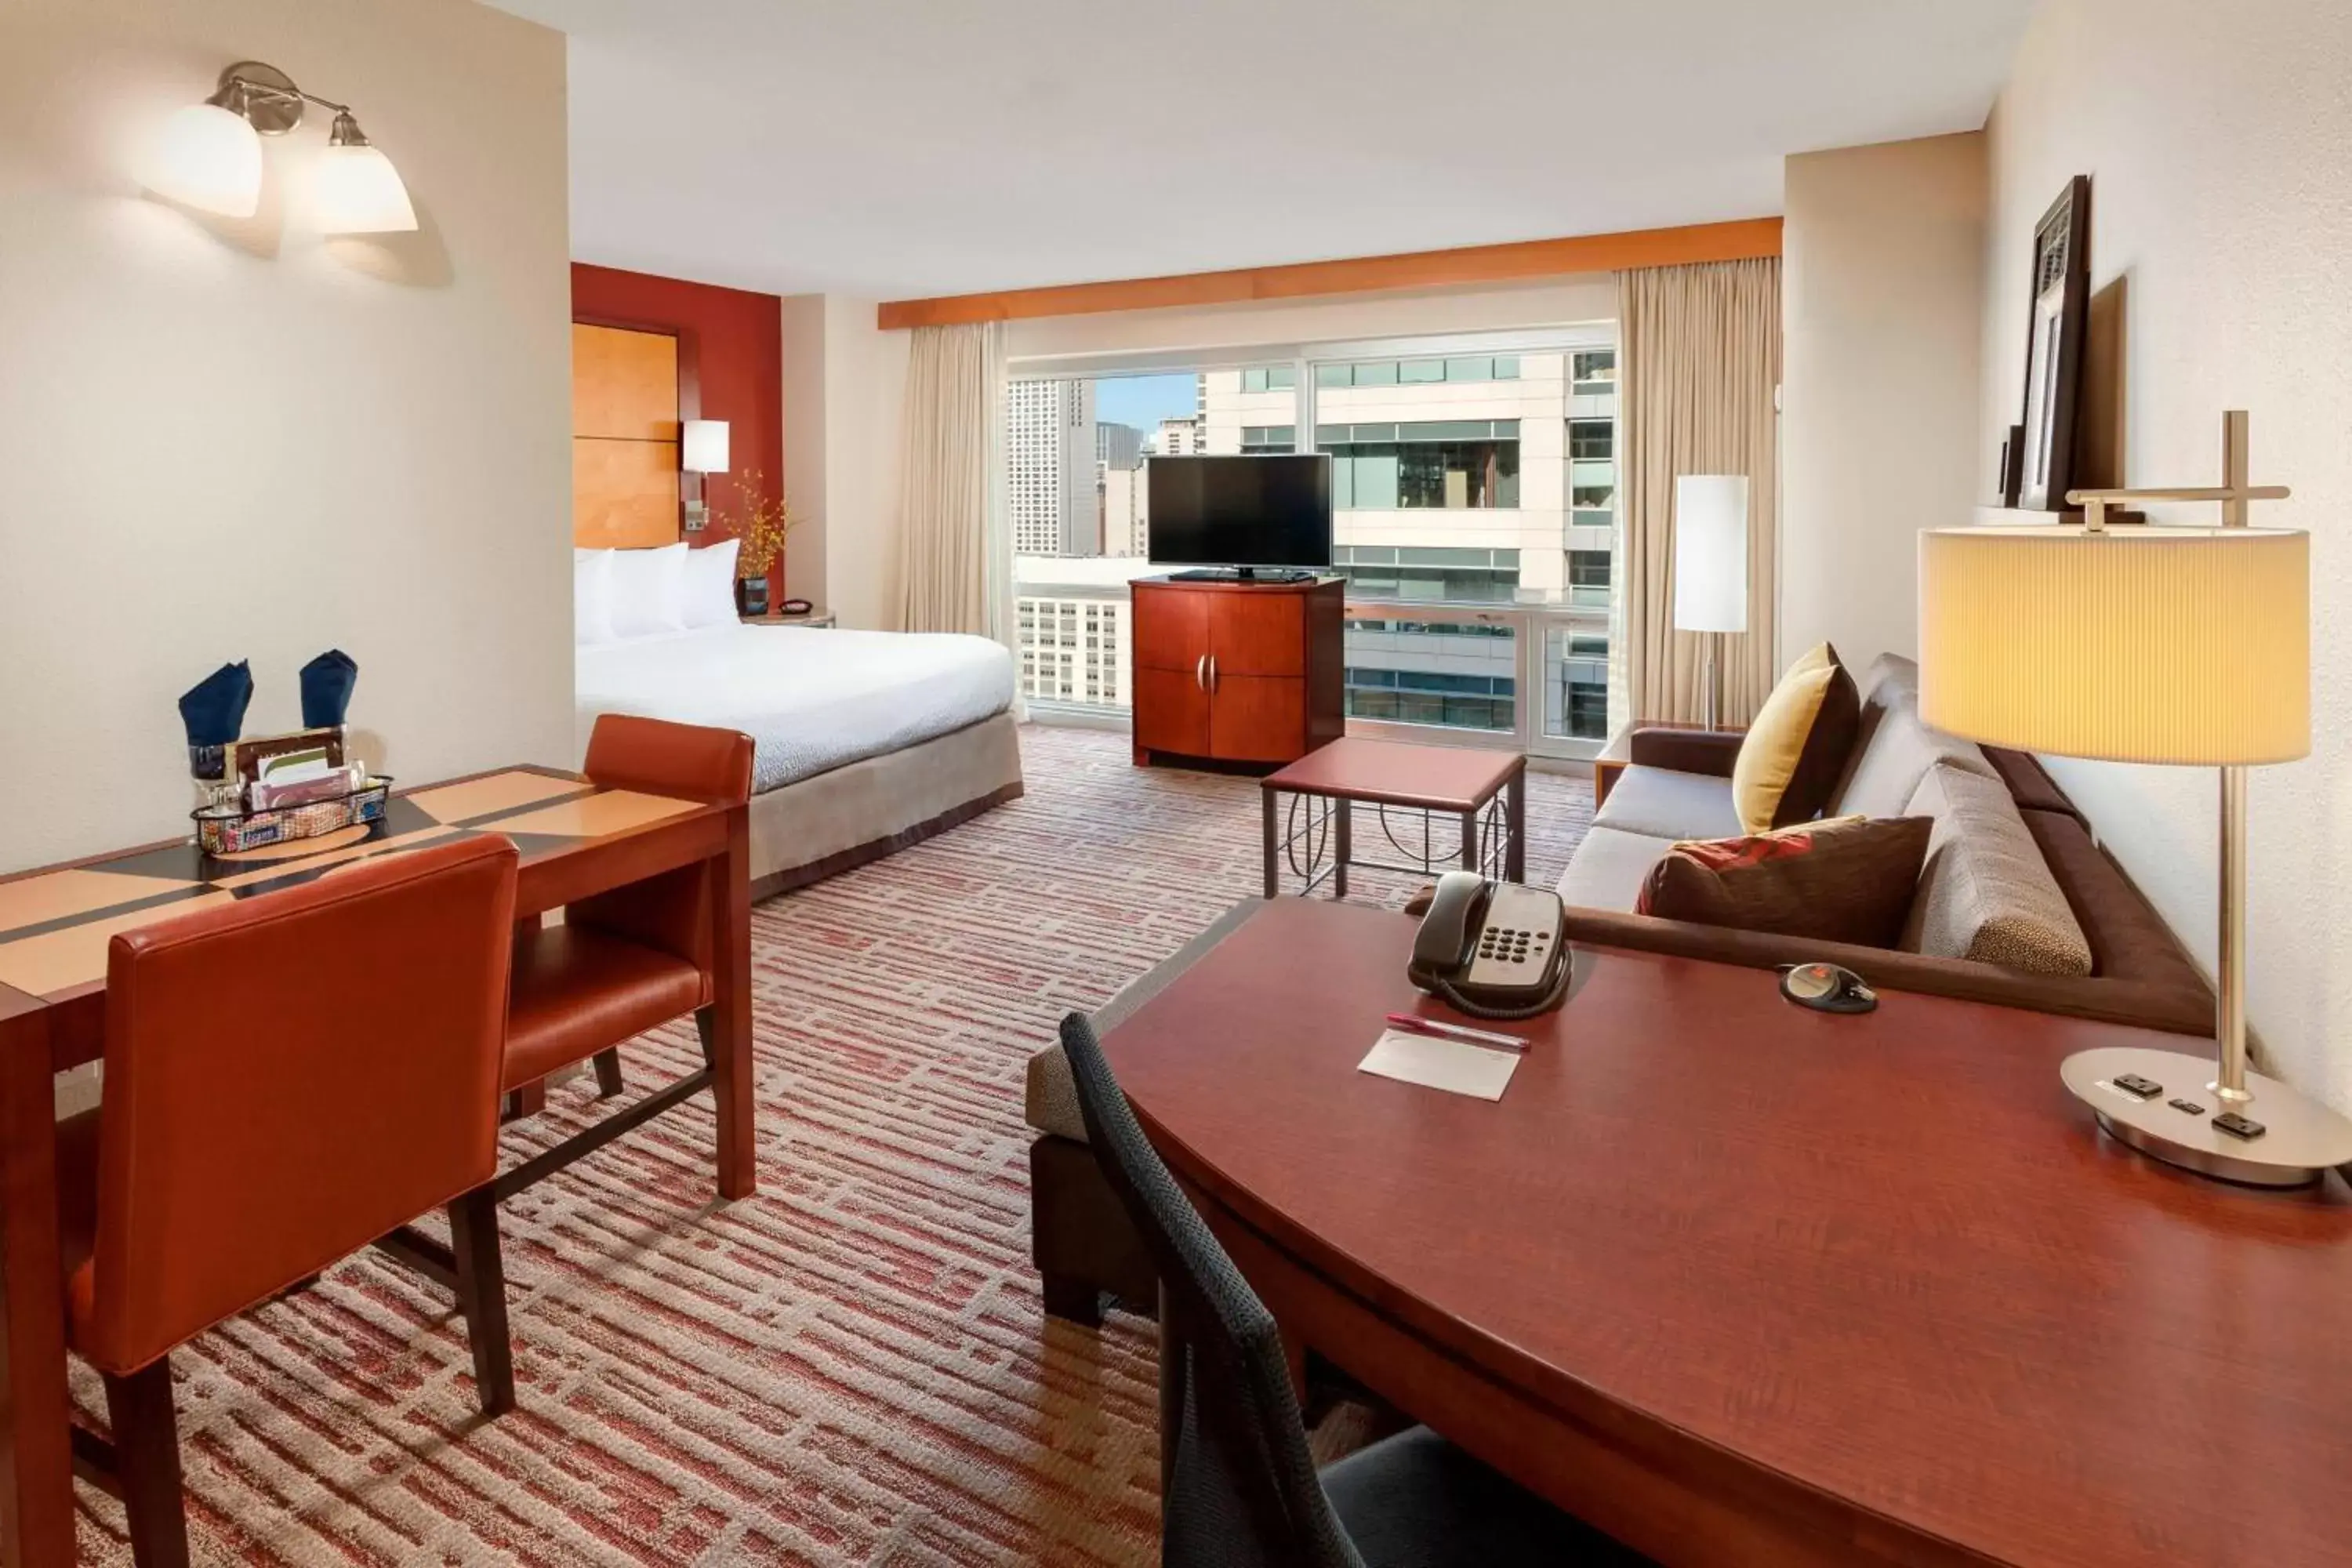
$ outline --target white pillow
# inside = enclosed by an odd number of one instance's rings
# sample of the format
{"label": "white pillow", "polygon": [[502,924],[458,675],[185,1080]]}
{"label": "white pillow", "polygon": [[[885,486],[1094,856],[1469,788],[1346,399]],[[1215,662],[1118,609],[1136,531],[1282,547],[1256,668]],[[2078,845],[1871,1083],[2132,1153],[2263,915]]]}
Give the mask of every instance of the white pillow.
{"label": "white pillow", "polygon": [[682,542],[652,549],[614,551],[612,561],[611,613],[613,636],[625,639],[684,630],[681,586],[688,547]]}
{"label": "white pillow", "polygon": [[734,624],[739,618],[734,592],[740,540],[730,539],[689,552],[686,558],[682,591],[683,623],[688,628]]}
{"label": "white pillow", "polygon": [[574,572],[575,646],[587,647],[614,640],[611,608],[612,561],[614,551],[575,551]]}

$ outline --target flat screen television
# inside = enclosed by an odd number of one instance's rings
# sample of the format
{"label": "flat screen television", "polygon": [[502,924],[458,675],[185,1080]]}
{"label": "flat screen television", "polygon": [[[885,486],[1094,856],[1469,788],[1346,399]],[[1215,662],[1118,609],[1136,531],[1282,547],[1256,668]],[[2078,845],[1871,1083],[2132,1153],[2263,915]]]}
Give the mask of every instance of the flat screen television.
{"label": "flat screen television", "polygon": [[1258,568],[1328,568],[1332,563],[1331,469],[1328,454],[1299,455],[1154,457],[1148,463],[1150,560],[1156,564],[1238,569],[1244,577]]}

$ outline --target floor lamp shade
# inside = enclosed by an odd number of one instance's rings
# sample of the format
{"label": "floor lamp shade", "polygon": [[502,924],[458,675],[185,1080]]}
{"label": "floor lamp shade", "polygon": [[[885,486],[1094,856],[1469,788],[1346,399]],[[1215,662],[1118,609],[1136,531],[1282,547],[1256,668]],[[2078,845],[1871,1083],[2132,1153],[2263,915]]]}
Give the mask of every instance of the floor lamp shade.
{"label": "floor lamp shade", "polygon": [[2238,765],[2280,763],[2306,755],[2310,738],[2308,536],[2302,531],[2249,528],[2164,528],[2133,525],[2097,531],[2064,527],[1993,527],[1930,531],[1921,533],[1919,587],[1921,717],[1931,726],[1984,742],[2070,756],[2156,763]]}
{"label": "floor lamp shade", "polygon": [[1678,631],[1738,633],[1747,629],[1748,512],[1748,479],[1740,475],[1683,475],[1675,479],[1673,624]]}

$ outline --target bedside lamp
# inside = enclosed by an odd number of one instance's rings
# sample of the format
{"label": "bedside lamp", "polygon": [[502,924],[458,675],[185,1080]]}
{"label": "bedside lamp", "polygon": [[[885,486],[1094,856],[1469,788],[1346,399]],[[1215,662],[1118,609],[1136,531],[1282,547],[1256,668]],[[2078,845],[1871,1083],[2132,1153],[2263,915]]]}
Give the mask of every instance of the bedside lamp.
{"label": "bedside lamp", "polygon": [[[2225,486],[2211,489],[2073,491],[2067,500],[2086,508],[2085,526],[1979,527],[1923,531],[1919,552],[1920,714],[1929,725],[1988,743],[2084,758],[2220,768],[2220,909],[2218,1059],[2143,1047],[2107,1047],[2076,1054],[2062,1066],[2062,1079],[2113,1137],[2142,1152],[2208,1175],[2267,1186],[2304,1185],[2352,1158],[2352,1123],[2279,1081],[2247,1070],[2244,1009],[2246,767],[2299,759],[2309,752],[2308,534],[2245,526],[2246,500],[2285,497],[2285,489],[2245,484],[2245,416],[2224,416]],[[2225,522],[2220,529],[2107,525],[2106,508],[2122,501],[2221,500]]]}
{"label": "bedside lamp", "polygon": [[1675,479],[1673,626],[1677,629],[1706,636],[1704,679],[1704,720],[1709,731],[1717,726],[1719,692],[1717,657],[1722,634],[1747,630],[1748,503],[1748,479],[1743,475],[1682,475]]}
{"label": "bedside lamp", "polygon": [[727,421],[694,419],[681,423],[680,467],[683,471],[698,476],[693,493],[685,500],[685,531],[700,531],[708,525],[707,507],[701,495],[699,476],[728,471],[730,461],[730,426]]}

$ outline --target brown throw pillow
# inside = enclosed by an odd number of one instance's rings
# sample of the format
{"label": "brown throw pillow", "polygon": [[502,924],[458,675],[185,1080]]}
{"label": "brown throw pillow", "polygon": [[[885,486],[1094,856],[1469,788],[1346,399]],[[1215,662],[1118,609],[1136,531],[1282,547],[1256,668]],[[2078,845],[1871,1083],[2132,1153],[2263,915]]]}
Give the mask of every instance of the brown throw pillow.
{"label": "brown throw pillow", "polygon": [[1801,658],[1787,671],[1759,710],[1743,741],[1733,769],[1734,803],[1743,826],[1753,834],[1813,818],[1829,804],[1860,733],[1861,710],[1857,689],[1831,644],[1823,642]]}
{"label": "brown throw pillow", "polygon": [[1856,816],[1807,823],[1745,837],[1677,843],[1652,868],[1635,907],[1639,914],[1801,938],[1892,948],[1901,938],[1935,824],[1927,816],[1876,819]]}

